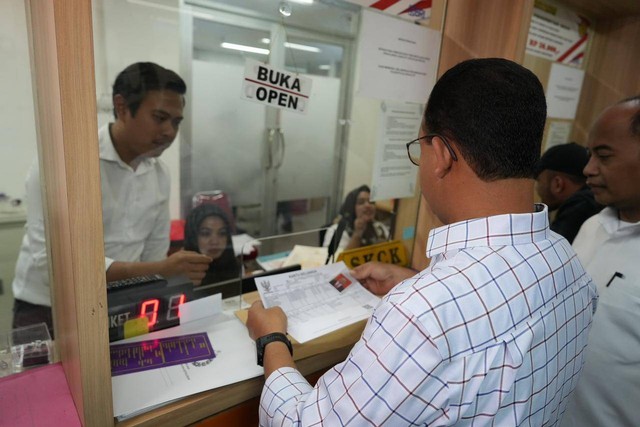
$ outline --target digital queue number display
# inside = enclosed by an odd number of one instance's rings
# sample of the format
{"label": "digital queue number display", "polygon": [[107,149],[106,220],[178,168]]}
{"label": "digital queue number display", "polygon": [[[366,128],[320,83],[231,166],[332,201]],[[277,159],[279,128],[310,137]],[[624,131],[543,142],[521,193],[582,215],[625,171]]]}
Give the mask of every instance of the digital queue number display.
{"label": "digital queue number display", "polygon": [[180,306],[193,298],[193,284],[185,278],[173,278],[168,280],[158,275],[140,277],[107,283],[108,316],[109,324],[109,342],[125,339],[125,324],[134,319],[146,318],[146,326],[150,332],[175,326],[180,324]]}

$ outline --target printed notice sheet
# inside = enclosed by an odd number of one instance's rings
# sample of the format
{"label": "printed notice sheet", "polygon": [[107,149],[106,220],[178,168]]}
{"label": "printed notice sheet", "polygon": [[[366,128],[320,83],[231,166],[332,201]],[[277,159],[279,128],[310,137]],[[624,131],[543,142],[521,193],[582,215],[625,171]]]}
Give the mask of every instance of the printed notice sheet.
{"label": "printed notice sheet", "polygon": [[280,306],[288,317],[288,333],[300,343],[308,341],[369,317],[379,302],[379,298],[368,291],[354,278],[349,274],[348,269],[342,261],[315,269],[304,270],[264,277],[256,280],[259,293],[265,307]]}
{"label": "printed notice sheet", "polygon": [[378,13],[363,9],[359,41],[360,65],[358,95],[376,99],[423,103],[435,84],[440,47],[441,33],[432,29]]}
{"label": "printed notice sheet", "polygon": [[547,117],[552,118],[572,120],[575,118],[585,72],[584,71],[556,63],[552,64],[546,93],[547,107]]}
{"label": "printed notice sheet", "polygon": [[416,177],[418,169],[409,159],[407,154],[406,143],[414,139],[418,136],[421,123],[423,106],[419,104],[382,102],[379,118],[378,140],[376,146],[376,151],[372,176],[371,195],[371,200],[375,201],[396,198],[406,198],[415,196]]}

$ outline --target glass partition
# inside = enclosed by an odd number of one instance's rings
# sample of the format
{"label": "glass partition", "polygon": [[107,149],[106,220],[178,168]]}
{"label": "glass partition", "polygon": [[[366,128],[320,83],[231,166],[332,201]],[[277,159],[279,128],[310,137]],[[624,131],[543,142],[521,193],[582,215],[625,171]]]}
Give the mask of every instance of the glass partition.
{"label": "glass partition", "polygon": [[[37,171],[37,150],[33,95],[30,65],[29,44],[24,0],[9,0],[0,2],[0,64],[0,92],[5,100],[0,107],[0,332],[8,332],[12,327],[14,299],[12,284],[16,275],[16,264],[26,232],[25,226],[29,221],[30,239],[30,259],[41,259],[46,256],[39,175]],[[21,267],[20,292],[21,299],[27,303],[39,305],[50,305],[48,298],[48,270],[46,264],[42,266],[31,265],[32,274],[36,275],[41,286],[34,292],[23,292],[26,280],[27,266],[25,261]],[[28,191],[26,183],[28,175],[30,184]],[[34,323],[43,321],[34,317]],[[31,209],[27,219],[27,208]]]}
{"label": "glass partition", "polygon": [[[194,199],[203,194],[223,194],[228,208],[225,212],[234,234],[245,234],[255,238],[315,229],[345,220],[344,202],[349,192],[363,185],[371,185],[377,124],[380,120],[380,101],[358,98],[354,88],[360,7],[344,1],[299,3],[276,1],[138,0],[116,1],[94,0],[94,31],[97,97],[99,109],[99,126],[115,122],[112,87],[118,73],[135,62],[149,61],[176,72],[187,84],[183,117],[175,141],[157,157],[166,165],[170,176],[169,208],[172,225],[172,252],[184,248],[184,223],[194,206]],[[255,60],[312,80],[309,108],[304,114],[263,105],[242,98],[243,77],[247,60]],[[379,200],[377,206],[369,216],[377,219],[376,229],[367,231],[381,241],[392,235],[396,205],[394,201]],[[351,236],[354,229],[355,211],[346,226],[346,235]],[[373,243],[370,235],[362,244]]]}
{"label": "glass partition", "polygon": [[204,283],[193,288],[193,298],[197,299],[220,293],[223,299],[230,300],[227,304],[241,309],[244,299],[236,297],[255,291],[255,279],[262,276],[282,273],[302,269],[319,267],[331,261],[328,256],[330,249],[322,245],[323,237],[327,231],[327,227],[255,239],[250,238],[247,234],[234,236],[234,246],[237,256],[237,260],[241,268],[240,274],[234,279]]}
{"label": "glass partition", "polygon": [[[358,35],[361,7],[345,1],[314,1],[307,4],[276,0],[251,1],[247,0],[93,0],[95,66],[107,280],[112,280],[121,263],[162,262],[185,253],[206,255],[211,259],[203,279],[194,279],[194,299],[221,292],[225,299],[244,292],[246,277],[270,271],[278,256],[310,248],[325,262],[329,254],[387,241],[393,239],[397,200],[376,200],[371,189],[381,130],[389,119],[385,102],[360,96],[356,92]],[[251,60],[311,81],[308,106],[303,113],[261,104],[242,97],[246,71]],[[150,67],[157,76],[173,72],[186,84],[186,93],[170,88],[144,89],[148,83],[138,70]],[[384,155],[404,160],[405,148],[395,143]],[[243,254],[242,244],[258,239],[259,245]],[[127,92],[141,89],[132,99],[121,91],[123,73]],[[148,107],[153,92],[160,94],[155,107]],[[413,139],[412,130],[395,137]],[[146,269],[145,274],[167,273]],[[132,240],[142,243],[132,250]],[[406,166],[414,169],[406,157]]]}

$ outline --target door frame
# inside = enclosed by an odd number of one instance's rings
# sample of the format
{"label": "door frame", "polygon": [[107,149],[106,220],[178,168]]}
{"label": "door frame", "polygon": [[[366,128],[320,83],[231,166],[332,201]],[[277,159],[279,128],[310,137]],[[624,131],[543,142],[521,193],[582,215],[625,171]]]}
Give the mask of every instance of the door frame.
{"label": "door frame", "polygon": [[[334,217],[340,202],[339,197],[343,191],[350,122],[355,64],[355,47],[356,35],[337,35],[306,29],[302,29],[285,23],[286,36],[341,46],[343,50],[343,61],[339,77],[341,82],[340,99],[338,107],[338,124],[334,138],[334,154],[332,187],[325,221],[329,221]],[[180,72],[189,87],[193,87],[192,75],[194,19],[203,19],[218,23],[256,30],[271,32],[275,24],[282,24],[266,17],[239,14],[239,9],[227,6],[223,9],[202,6],[201,2],[190,0],[180,7],[186,9],[180,14],[181,36],[181,47]],[[181,205],[180,209],[183,219],[191,209],[191,201],[193,194],[191,171],[192,157],[191,151],[192,131],[192,114],[185,114],[184,125],[181,129],[180,148],[180,197]],[[265,122],[265,137],[262,145],[263,155],[268,142],[269,117],[268,113]],[[187,112],[192,106],[192,97],[187,97]],[[275,212],[276,201],[273,205],[273,223],[275,223]],[[353,15],[357,20],[355,28],[359,26],[359,15]]]}

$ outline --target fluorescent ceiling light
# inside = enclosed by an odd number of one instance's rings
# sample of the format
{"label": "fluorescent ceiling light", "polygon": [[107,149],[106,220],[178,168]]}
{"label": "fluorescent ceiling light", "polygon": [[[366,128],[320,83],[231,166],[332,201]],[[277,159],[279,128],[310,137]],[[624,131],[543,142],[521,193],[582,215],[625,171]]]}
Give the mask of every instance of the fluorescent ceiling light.
{"label": "fluorescent ceiling light", "polygon": [[236,50],[265,55],[267,55],[271,52],[267,49],[259,48],[255,47],[224,42],[221,43],[221,47],[228,49]]}
{"label": "fluorescent ceiling light", "polygon": [[[293,49],[305,51],[317,53],[322,52],[319,48],[311,46],[293,43],[285,42],[284,45],[285,47]],[[261,42],[265,44],[269,44],[271,39],[267,38],[263,38],[262,37]]]}
{"label": "fluorescent ceiling light", "polygon": [[320,64],[318,68],[321,70],[329,70],[331,69],[331,65],[327,64],[322,64],[321,66]]}
{"label": "fluorescent ceiling light", "polygon": [[320,49],[316,47],[304,45],[293,43],[285,42],[285,47],[289,48],[294,49],[311,52],[319,53]]}
{"label": "fluorescent ceiling light", "polygon": [[288,0],[295,3],[309,5],[313,4],[314,0]]}

